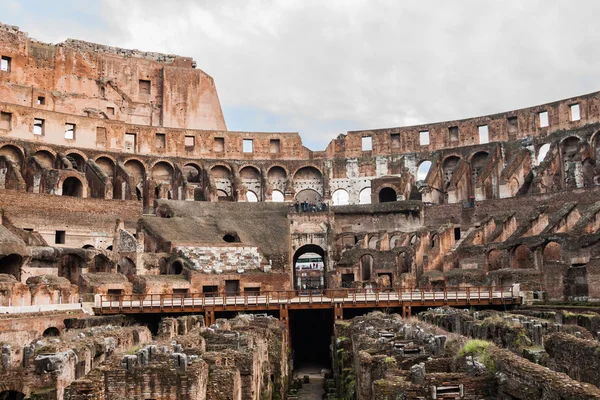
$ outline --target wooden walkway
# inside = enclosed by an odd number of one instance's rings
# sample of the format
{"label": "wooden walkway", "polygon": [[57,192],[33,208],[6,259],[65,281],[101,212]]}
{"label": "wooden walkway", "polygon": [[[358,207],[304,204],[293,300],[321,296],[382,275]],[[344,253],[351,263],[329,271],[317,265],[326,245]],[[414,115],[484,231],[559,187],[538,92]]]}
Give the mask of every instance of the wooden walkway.
{"label": "wooden walkway", "polygon": [[255,293],[241,293],[171,295],[161,294],[109,296],[101,295],[96,296],[94,311],[96,315],[117,314],[167,313],[206,313],[208,322],[214,321],[214,312],[227,311],[240,311],[244,312],[279,310],[281,319],[287,319],[288,310],[311,309],[334,309],[336,319],[342,319],[343,308],[403,308],[403,316],[409,316],[411,307],[467,306],[488,305],[509,305],[520,304],[519,293],[512,287],[455,287],[436,289],[408,289],[381,291],[366,289],[334,289],[303,291],[278,291]]}

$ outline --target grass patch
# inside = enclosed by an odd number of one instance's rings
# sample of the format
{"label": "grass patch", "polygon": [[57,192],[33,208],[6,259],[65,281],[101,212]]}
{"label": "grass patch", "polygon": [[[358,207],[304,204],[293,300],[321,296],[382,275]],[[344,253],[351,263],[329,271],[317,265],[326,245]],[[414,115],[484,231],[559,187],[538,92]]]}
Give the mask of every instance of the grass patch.
{"label": "grass patch", "polygon": [[472,339],[467,342],[458,352],[456,357],[459,359],[464,358],[467,356],[471,356],[475,360],[476,360],[484,365],[489,372],[495,372],[495,364],[488,351],[488,347],[490,346],[490,342],[484,340]]}

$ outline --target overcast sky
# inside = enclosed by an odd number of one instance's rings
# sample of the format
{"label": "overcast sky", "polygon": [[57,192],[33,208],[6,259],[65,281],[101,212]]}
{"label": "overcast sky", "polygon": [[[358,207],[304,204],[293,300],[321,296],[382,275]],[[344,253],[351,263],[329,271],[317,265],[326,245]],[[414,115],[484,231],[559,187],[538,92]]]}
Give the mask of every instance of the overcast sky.
{"label": "overcast sky", "polygon": [[550,0],[439,0],[435,1],[333,0],[209,0],[0,0],[2,7],[1,22],[18,26],[38,40],[54,43],[73,38],[122,47],[192,56],[199,67],[214,78],[229,130],[300,132],[306,147],[322,150],[332,138],[349,130],[400,126],[485,115],[538,104],[600,90],[600,1]]}

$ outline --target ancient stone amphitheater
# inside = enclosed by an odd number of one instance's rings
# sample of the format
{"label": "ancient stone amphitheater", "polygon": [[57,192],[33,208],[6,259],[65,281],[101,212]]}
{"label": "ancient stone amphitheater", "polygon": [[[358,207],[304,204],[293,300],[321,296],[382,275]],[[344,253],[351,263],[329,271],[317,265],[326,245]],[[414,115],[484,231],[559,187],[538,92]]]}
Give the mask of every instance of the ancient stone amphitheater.
{"label": "ancient stone amphitheater", "polygon": [[593,93],[519,110],[461,120],[409,126],[340,133],[322,152],[307,149],[297,132],[228,132],[213,79],[186,57],[110,47],[71,39],[56,45],[35,41],[15,26],[0,25],[0,400],[44,399],[101,400],[234,399],[600,399],[600,367],[598,359],[600,280],[600,123],[600,93]]}

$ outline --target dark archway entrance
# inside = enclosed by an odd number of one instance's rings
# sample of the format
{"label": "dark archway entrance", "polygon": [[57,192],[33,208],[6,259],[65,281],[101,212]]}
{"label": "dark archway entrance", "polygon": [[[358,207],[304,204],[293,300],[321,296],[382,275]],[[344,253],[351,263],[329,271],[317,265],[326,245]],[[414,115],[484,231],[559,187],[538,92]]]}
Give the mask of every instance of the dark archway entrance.
{"label": "dark archway entrance", "polygon": [[325,270],[325,252],[320,246],[312,244],[301,246],[294,254],[293,262],[294,268],[294,287],[298,290],[320,290],[325,288],[324,274]]}
{"label": "dark archway entrance", "polygon": [[18,280],[20,280],[21,276],[22,257],[16,254],[12,254],[4,257],[0,257],[0,274],[8,274],[14,276]]}
{"label": "dark archway entrance", "polygon": [[62,193],[63,196],[78,197],[83,197],[83,186],[80,180],[74,177],[69,177],[63,182]]}
{"label": "dark archway entrance", "polygon": [[48,327],[43,333],[43,337],[56,337],[60,336],[60,331],[55,327]]}
{"label": "dark archway entrance", "polygon": [[318,368],[331,368],[330,351],[329,347],[333,331],[334,319],[333,310],[329,309],[315,310],[310,309],[306,310],[289,310],[291,342],[293,352],[294,370],[302,370],[308,367],[320,367]]}
{"label": "dark archway entrance", "polygon": [[397,195],[395,190],[391,188],[387,187],[382,189],[381,189],[379,193],[379,203],[389,202],[393,202],[397,201]]}
{"label": "dark archway entrance", "polygon": [[25,399],[25,394],[21,392],[9,390],[10,391],[6,391],[0,392],[0,400],[21,400]]}

